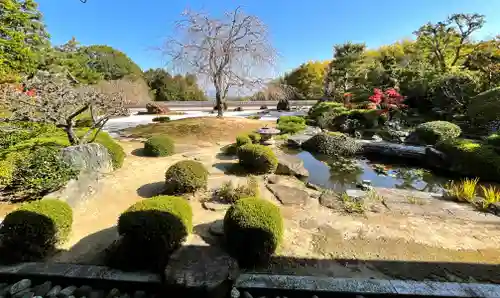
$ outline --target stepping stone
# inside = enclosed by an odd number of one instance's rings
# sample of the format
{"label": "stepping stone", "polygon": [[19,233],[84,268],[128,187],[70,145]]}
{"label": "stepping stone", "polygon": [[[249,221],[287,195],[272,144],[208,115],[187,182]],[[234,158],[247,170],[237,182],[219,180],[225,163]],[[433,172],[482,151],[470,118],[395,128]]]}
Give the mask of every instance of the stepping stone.
{"label": "stepping stone", "polygon": [[223,220],[217,220],[210,225],[209,230],[210,233],[215,236],[222,236],[224,235],[224,231]]}
{"label": "stepping stone", "polygon": [[272,184],[268,184],[267,187],[276,197],[283,205],[305,205],[309,198],[309,194],[305,191],[300,189],[281,185]]}

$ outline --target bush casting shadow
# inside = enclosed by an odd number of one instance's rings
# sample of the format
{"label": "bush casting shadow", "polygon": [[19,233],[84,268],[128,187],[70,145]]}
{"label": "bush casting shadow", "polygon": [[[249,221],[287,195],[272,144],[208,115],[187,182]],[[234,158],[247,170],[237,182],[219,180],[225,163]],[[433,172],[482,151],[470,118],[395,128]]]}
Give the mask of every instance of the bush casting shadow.
{"label": "bush casting shadow", "polygon": [[217,159],[222,160],[237,160],[237,156],[235,155],[230,155],[222,153],[217,153],[216,156]]}
{"label": "bush casting shadow", "polygon": [[46,216],[34,212],[22,210],[18,210],[7,215],[2,223],[0,231],[0,262],[7,264],[19,262],[34,261],[39,261],[56,252],[57,238],[57,230],[54,221]]}
{"label": "bush casting shadow", "polygon": [[222,162],[218,163],[216,163],[212,165],[214,167],[224,172],[224,174],[228,175],[232,175],[241,177],[245,177],[251,174],[246,170],[238,163]]}
{"label": "bush casting shadow", "polygon": [[138,148],[133,150],[132,149],[131,153],[133,156],[149,158],[154,158],[156,157],[149,156],[145,154],[144,149],[145,148]]}
{"label": "bush casting shadow", "polygon": [[141,270],[156,272],[162,272],[164,269],[172,253],[181,246],[188,234],[187,228],[180,218],[170,213],[154,210],[145,210],[141,211],[124,212],[120,217],[118,227],[121,238],[116,241],[107,249],[106,256],[106,264],[112,267],[128,271]]}
{"label": "bush casting shadow", "polygon": [[149,183],[142,186],[137,189],[136,191],[138,195],[144,198],[150,198],[164,193],[165,189],[165,182],[163,181],[158,181],[160,182]]}

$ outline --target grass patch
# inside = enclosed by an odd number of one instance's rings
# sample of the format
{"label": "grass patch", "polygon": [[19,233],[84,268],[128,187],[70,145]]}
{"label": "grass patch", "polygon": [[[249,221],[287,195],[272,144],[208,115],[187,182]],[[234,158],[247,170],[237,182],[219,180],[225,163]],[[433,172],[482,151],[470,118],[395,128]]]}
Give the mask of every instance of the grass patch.
{"label": "grass patch", "polygon": [[409,204],[418,205],[425,205],[426,203],[423,199],[412,196],[407,196],[405,197]]}
{"label": "grass patch", "polygon": [[343,192],[339,196],[340,201],[343,203],[343,207],[346,212],[351,213],[363,214],[365,211],[365,207],[363,203],[362,199],[351,198],[347,193]]}

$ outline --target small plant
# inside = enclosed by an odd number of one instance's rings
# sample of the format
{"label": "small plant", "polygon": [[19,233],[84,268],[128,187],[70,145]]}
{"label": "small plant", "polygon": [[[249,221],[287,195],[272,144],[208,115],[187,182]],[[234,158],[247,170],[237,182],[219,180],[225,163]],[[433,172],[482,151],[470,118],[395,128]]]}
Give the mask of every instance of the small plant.
{"label": "small plant", "polygon": [[166,116],[159,116],[161,117],[156,117],[152,119],[153,122],[157,122],[164,123],[169,122],[171,121],[170,117]]}
{"label": "small plant", "polygon": [[454,182],[450,182],[445,185],[445,196],[452,199],[462,202],[473,202],[476,195],[476,188],[478,181],[479,183],[479,178],[471,179],[467,178],[458,183]]}
{"label": "small plant", "polygon": [[206,189],[208,177],[208,172],[202,164],[198,162],[190,160],[184,160],[172,165],[166,172],[165,177],[166,181],[165,188],[165,193],[169,194],[192,193],[200,189]]}
{"label": "small plant", "polygon": [[416,205],[424,205],[425,203],[425,201],[420,198],[419,198],[412,196],[406,196],[406,201],[407,199],[408,203]]}
{"label": "small plant", "polygon": [[368,200],[378,202],[384,202],[386,198],[378,193],[376,190],[372,189],[367,192],[366,197]]}
{"label": "small plant", "polygon": [[349,213],[358,213],[360,214],[365,212],[365,207],[363,203],[362,199],[352,198],[346,193],[344,192],[340,195],[339,199],[343,202],[344,210]]}
{"label": "small plant", "polygon": [[500,202],[500,191],[497,190],[496,187],[492,186],[488,187],[482,186],[481,187],[483,194],[484,199],[482,203],[483,205],[483,209],[487,209],[491,204]]}
{"label": "small plant", "polygon": [[240,165],[246,170],[252,173],[259,174],[272,173],[276,170],[278,163],[277,157],[271,148],[262,145],[248,144],[239,148],[237,153]]}
{"label": "small plant", "polygon": [[259,196],[259,188],[257,179],[253,175],[247,179],[246,184],[239,185],[235,188],[232,181],[225,182],[217,191],[216,189],[215,195],[218,199],[225,203],[234,203],[243,198],[251,197],[255,197]]}
{"label": "small plant", "polygon": [[145,142],[144,147],[144,154],[148,156],[155,157],[160,157],[172,155],[174,152],[174,143],[172,139],[166,136],[152,136]]}

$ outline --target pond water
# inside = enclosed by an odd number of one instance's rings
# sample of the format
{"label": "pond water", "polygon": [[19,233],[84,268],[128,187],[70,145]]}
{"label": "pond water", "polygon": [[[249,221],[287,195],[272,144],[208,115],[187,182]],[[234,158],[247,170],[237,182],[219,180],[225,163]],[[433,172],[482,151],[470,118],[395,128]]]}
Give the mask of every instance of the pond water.
{"label": "pond water", "polygon": [[306,151],[294,151],[286,150],[287,153],[299,157],[304,163],[305,168],[309,171],[310,175],[308,182],[340,192],[349,189],[356,189],[356,184],[364,180],[370,180],[373,186],[378,187],[392,188],[414,190],[437,193],[442,193],[444,186],[450,179],[446,177],[438,175],[430,171],[424,169],[398,164],[390,164],[386,163],[382,164],[363,158],[356,158],[351,161],[358,166],[344,170],[337,166],[331,167],[327,164],[335,160],[334,159],[322,156],[312,154]]}

